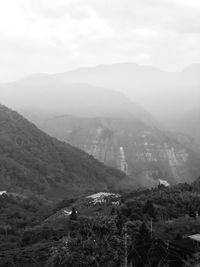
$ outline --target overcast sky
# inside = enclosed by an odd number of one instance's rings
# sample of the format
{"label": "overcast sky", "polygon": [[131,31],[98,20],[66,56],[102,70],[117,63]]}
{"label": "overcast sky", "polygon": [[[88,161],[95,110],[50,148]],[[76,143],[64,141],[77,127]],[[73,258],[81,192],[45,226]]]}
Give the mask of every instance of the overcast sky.
{"label": "overcast sky", "polygon": [[68,70],[83,66],[90,66],[103,63],[134,62],[140,64],[149,64],[166,70],[177,71],[192,63],[200,63],[200,0],[194,0],[1,0],[0,15],[0,81],[11,80],[30,73],[41,72],[56,72]]}

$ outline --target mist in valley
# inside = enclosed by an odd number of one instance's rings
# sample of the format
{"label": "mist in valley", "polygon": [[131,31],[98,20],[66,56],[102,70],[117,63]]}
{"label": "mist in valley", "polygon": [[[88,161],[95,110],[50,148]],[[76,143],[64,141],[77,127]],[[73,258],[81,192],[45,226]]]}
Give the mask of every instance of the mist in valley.
{"label": "mist in valley", "polygon": [[[162,1],[152,0],[116,1],[98,0],[75,1],[51,0],[12,0],[2,3],[0,13],[0,192],[2,220],[0,227],[0,266],[31,266],[66,267],[86,266],[163,267],[186,266],[184,262],[190,256],[193,263],[196,259],[196,249],[195,242],[199,243],[200,183],[200,41],[199,35],[200,23],[200,3],[196,0],[170,0]],[[177,248],[177,255],[172,254]]]}

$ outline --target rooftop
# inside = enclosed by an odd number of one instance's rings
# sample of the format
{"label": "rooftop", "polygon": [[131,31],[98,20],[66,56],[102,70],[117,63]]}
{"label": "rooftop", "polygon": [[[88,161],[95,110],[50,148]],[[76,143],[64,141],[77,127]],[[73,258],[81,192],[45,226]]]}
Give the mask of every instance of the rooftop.
{"label": "rooftop", "polygon": [[86,197],[89,198],[93,198],[94,199],[99,198],[112,196],[113,197],[121,197],[119,196],[121,195],[112,193],[106,192],[101,192],[94,194]]}
{"label": "rooftop", "polygon": [[6,194],[8,192],[6,191],[0,191],[0,195]]}
{"label": "rooftop", "polygon": [[188,236],[189,238],[198,242],[200,242],[200,234],[196,234]]}

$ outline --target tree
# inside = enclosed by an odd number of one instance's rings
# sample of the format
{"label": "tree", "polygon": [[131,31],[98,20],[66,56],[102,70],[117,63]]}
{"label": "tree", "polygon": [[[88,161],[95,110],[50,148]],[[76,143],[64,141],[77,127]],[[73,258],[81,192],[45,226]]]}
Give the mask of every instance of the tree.
{"label": "tree", "polygon": [[145,205],[143,210],[144,214],[148,214],[146,215],[152,219],[155,219],[156,218],[156,214],[155,209],[153,205],[152,201],[148,200],[145,204]]}
{"label": "tree", "polygon": [[191,204],[188,209],[189,209],[188,214],[189,212],[189,216],[195,218],[196,217],[196,213],[194,208]]}
{"label": "tree", "polygon": [[116,212],[114,207],[112,207],[110,215],[112,216],[115,215]]}
{"label": "tree", "polygon": [[77,212],[73,206],[72,211],[70,215],[70,220],[72,220],[76,221],[77,219]]}
{"label": "tree", "polygon": [[133,244],[130,250],[129,259],[129,260],[135,264],[132,265],[143,267],[148,261],[148,253],[151,246],[152,241],[150,232],[147,227],[145,223],[141,223],[143,224],[140,226],[138,234],[136,236],[135,240],[135,244]]}
{"label": "tree", "polygon": [[48,267],[52,266],[63,267],[73,266],[90,267],[100,267],[98,266],[107,267],[116,267],[121,266],[123,258],[124,253],[123,248],[123,240],[118,234],[116,225],[115,218],[100,217],[92,218],[83,217],[79,217],[75,223],[80,222],[76,230],[76,235],[70,238],[67,243],[58,245],[56,249],[53,249],[52,253],[48,260]]}
{"label": "tree", "polygon": [[182,266],[187,267],[198,267],[200,264],[200,252],[196,252],[198,253],[193,254],[193,256],[189,258],[185,261],[184,260],[184,265]]}

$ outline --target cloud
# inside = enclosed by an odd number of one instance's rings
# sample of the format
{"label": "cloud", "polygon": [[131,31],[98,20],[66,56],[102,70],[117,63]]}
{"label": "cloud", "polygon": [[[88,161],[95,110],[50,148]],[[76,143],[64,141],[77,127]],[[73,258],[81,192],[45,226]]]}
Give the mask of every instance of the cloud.
{"label": "cloud", "polygon": [[[31,0],[9,0],[1,2],[0,17],[0,80],[12,79],[32,72],[51,72],[62,71],[84,65],[95,65],[101,63],[113,63],[121,61],[130,61],[142,64],[150,64],[171,70],[182,68],[189,64],[200,62],[200,2],[196,0],[107,0]],[[17,69],[16,64],[20,65]]]}

